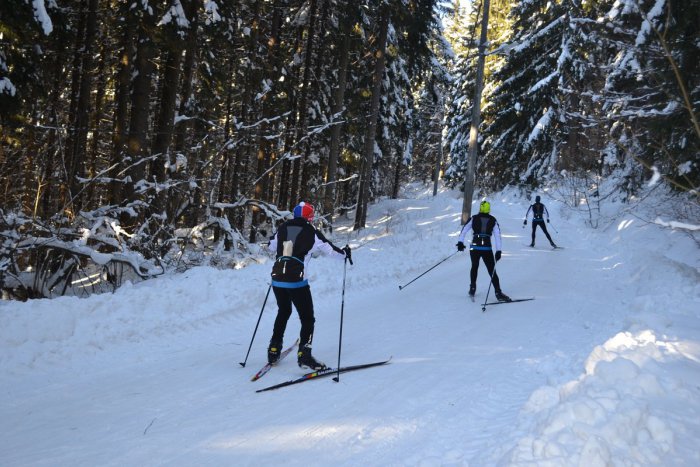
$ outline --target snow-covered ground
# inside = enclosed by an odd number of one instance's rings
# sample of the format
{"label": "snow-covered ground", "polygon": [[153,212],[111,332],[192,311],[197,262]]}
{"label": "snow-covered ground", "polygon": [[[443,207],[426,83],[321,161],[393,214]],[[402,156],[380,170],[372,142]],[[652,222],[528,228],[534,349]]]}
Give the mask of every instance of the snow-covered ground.
{"label": "snow-covered ground", "polygon": [[[542,193],[552,217],[553,237],[565,249],[552,251],[539,231],[537,247],[528,248],[530,227],[521,228],[528,202],[510,191],[490,199],[504,235],[503,259],[497,264],[503,290],[513,298],[537,297],[532,301],[494,306],[481,311],[489,281],[483,265],[480,271],[476,304],[467,299],[469,253],[459,253],[402,290],[398,288],[452,253],[460,227],[461,193],[444,189],[434,199],[429,189],[413,186],[398,200],[385,200],[371,207],[368,228],[356,234],[341,220],[332,240],[353,246],[355,265],[347,268],[341,363],[350,365],[394,357],[389,365],[342,375],[338,384],[327,378],[260,394],[254,390],[302,375],[292,355],[256,383],[249,378],[263,365],[276,309],[271,295],[245,368],[241,368],[268,286],[270,260],[238,270],[194,269],[186,273],[123,287],[114,294],[0,304],[0,465],[6,466],[225,466],[404,466],[451,466],[532,465],[565,466],[700,465],[700,255],[696,243],[684,231],[642,222],[637,215],[621,215],[597,230],[586,227],[583,217]],[[309,270],[316,312],[315,357],[336,364],[338,355],[343,262],[317,257]],[[287,328],[286,343],[292,343],[300,328],[295,314]]]}

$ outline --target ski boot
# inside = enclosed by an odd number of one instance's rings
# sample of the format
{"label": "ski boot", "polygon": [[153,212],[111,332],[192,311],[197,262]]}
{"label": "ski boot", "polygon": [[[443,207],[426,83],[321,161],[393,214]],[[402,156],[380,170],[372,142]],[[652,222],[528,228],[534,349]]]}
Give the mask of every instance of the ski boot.
{"label": "ski boot", "polygon": [[317,361],[311,354],[311,346],[306,345],[301,347],[297,354],[298,358],[298,364],[300,368],[307,368],[311,369],[315,371],[326,369],[327,367],[324,363]]}
{"label": "ski boot", "polygon": [[510,302],[513,300],[501,291],[496,291],[495,295],[498,301],[501,302]]}
{"label": "ski boot", "polygon": [[528,246],[532,247],[536,246],[535,245],[534,241]]}
{"label": "ski boot", "polygon": [[469,292],[468,293],[471,298],[473,298],[475,294],[476,287],[475,284],[471,284],[469,288]]}
{"label": "ski boot", "polygon": [[281,354],[282,348],[282,342],[275,342],[271,341],[268,348],[268,364],[275,364],[279,359]]}

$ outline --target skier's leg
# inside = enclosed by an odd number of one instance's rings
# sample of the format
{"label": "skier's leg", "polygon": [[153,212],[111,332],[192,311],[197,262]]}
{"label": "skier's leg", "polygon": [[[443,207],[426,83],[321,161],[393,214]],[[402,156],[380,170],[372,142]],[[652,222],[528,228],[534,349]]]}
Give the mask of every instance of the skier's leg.
{"label": "skier's leg", "polygon": [[478,251],[474,250],[470,250],[471,265],[470,274],[470,287],[476,285],[477,275],[478,275],[479,259],[480,256]]}
{"label": "skier's leg", "polygon": [[271,342],[277,343],[279,346],[283,342],[283,338],[287,323],[292,311],[292,300],[289,291],[290,289],[282,288],[273,286],[273,290],[278,306],[278,312],[274,324]]}
{"label": "skier's leg", "polygon": [[532,232],[531,236],[532,238],[531,243],[531,247],[535,245],[535,239],[537,222],[533,220],[531,225],[532,229]]}
{"label": "skier's leg", "polygon": [[494,272],[495,262],[494,256],[492,251],[483,251],[483,261],[486,266],[490,276],[492,275],[492,282],[496,293],[500,293],[501,291],[499,278],[496,272]]}
{"label": "skier's leg", "polygon": [[543,221],[541,227],[550,243],[550,244],[554,245],[554,243],[550,235],[547,230],[546,225]]}
{"label": "skier's leg", "polygon": [[310,287],[308,286],[294,289],[291,289],[291,298],[298,313],[301,324],[299,349],[306,345],[310,346],[312,342],[315,321],[312,296],[310,291]]}

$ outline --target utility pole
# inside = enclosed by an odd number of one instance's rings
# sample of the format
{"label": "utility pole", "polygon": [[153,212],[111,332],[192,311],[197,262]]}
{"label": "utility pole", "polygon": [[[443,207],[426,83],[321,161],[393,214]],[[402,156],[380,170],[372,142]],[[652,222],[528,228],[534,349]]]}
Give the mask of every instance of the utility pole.
{"label": "utility pole", "polygon": [[[439,152],[436,156],[436,162],[434,171],[434,175],[433,196],[436,196],[438,188],[438,184],[440,173],[441,165],[443,158],[443,149],[442,130],[439,133]],[[440,117],[440,123],[443,119],[444,103],[444,97],[445,96],[441,95],[439,101],[440,110],[438,114]]]}
{"label": "utility pole", "polygon": [[480,118],[481,114],[480,107],[483,84],[483,80],[485,60],[485,51],[487,43],[487,31],[489,15],[489,0],[483,0],[483,12],[481,28],[480,40],[478,48],[478,57],[475,96],[473,103],[470,134],[468,153],[467,171],[465,175],[464,194],[463,206],[461,220],[463,226],[467,221],[471,215],[471,207],[474,188],[474,182],[478,145],[478,130],[480,123]]}
{"label": "utility pole", "polygon": [[436,162],[434,170],[433,196],[437,196],[439,178],[440,174],[441,165],[443,157],[442,138],[440,138],[439,145],[440,145],[439,152],[436,156]]}

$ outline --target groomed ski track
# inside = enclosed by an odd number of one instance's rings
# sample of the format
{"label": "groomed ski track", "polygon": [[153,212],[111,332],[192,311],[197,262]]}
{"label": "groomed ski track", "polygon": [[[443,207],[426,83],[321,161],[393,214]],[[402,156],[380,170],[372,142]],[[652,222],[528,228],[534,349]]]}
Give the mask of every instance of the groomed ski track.
{"label": "groomed ski track", "polygon": [[[461,199],[401,199],[371,211],[371,226],[358,238],[341,225],[334,236],[338,244],[362,245],[353,252],[355,267],[348,267],[341,365],[361,364],[394,356],[390,365],[341,375],[339,384],[328,378],[257,395],[255,389],[303,375],[292,354],[257,383],[249,379],[265,361],[265,351],[276,309],[273,298],[268,304],[246,368],[240,368],[264,295],[269,264],[255,268],[256,282],[233,286],[253,297],[247,311],[223,310],[200,321],[183,321],[182,328],[130,341],[128,335],[95,345],[84,357],[71,349],[32,364],[34,370],[18,370],[4,378],[0,449],[4,466],[37,465],[168,465],[306,466],[494,465],[526,434],[518,416],[536,389],[573,380],[582,374],[585,360],[595,348],[625,328],[625,303],[634,296],[628,279],[637,260],[617,242],[600,242],[601,232],[590,233],[577,221],[558,221],[556,239],[566,240],[566,251],[534,250],[522,244],[530,232],[521,228],[524,203],[491,202],[504,234],[503,259],[497,264],[503,291],[512,297],[537,296],[537,300],[499,307],[498,312],[482,313],[481,308],[489,277],[481,265],[475,303],[467,298],[469,252],[457,255],[403,290],[396,289],[453,251],[458,231]],[[314,356],[335,367],[337,355],[342,263],[316,258],[313,266],[338,275],[335,281],[310,279],[316,312]],[[206,293],[213,299],[237,278],[230,271]],[[92,299],[95,307],[120,307],[120,293]],[[299,330],[298,317],[293,312],[284,342],[292,342]],[[187,287],[187,274],[176,280],[182,289]],[[383,270],[382,259],[391,258]]]}

